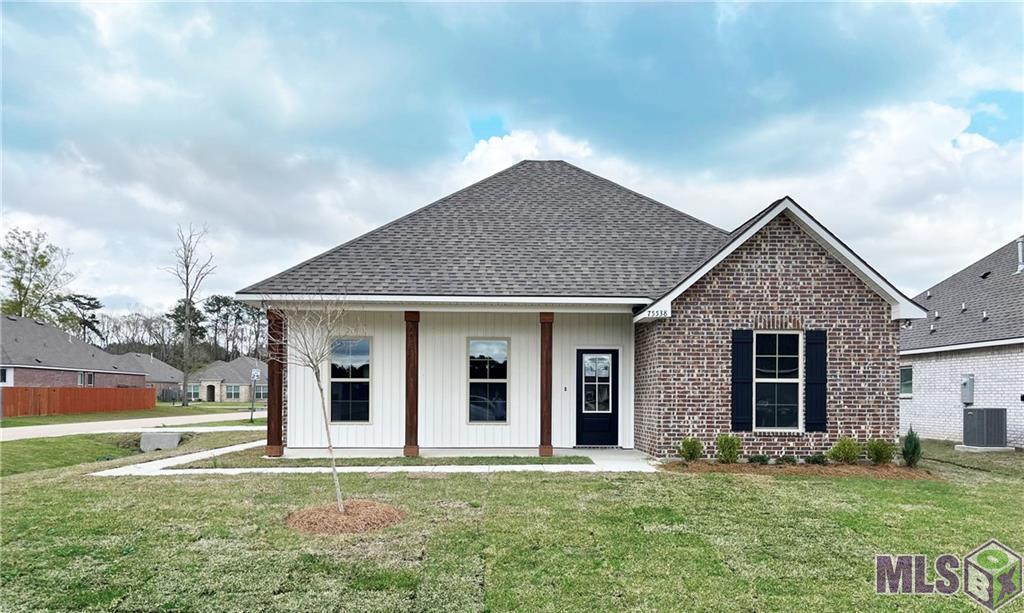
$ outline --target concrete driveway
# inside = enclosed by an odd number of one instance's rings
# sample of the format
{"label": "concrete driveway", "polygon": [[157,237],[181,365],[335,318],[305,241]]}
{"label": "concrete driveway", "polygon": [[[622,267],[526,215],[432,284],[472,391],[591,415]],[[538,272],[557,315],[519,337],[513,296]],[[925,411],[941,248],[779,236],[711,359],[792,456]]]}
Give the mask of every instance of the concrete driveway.
{"label": "concrete driveway", "polygon": [[[86,422],[37,426],[25,426],[0,428],[0,441],[10,441],[37,438],[54,437],[92,433],[99,433],[165,426],[232,421],[250,418],[250,411],[233,412],[202,415],[194,415]],[[266,418],[266,410],[254,412],[254,418]]]}

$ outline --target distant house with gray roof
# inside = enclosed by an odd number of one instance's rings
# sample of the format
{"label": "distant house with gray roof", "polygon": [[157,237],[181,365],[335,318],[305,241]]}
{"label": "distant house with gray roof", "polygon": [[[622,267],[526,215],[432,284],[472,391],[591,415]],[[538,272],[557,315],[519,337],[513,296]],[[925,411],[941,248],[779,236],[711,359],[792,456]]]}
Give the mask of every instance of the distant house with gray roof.
{"label": "distant house with gray roof", "polygon": [[0,385],[26,387],[145,387],[147,374],[134,362],[125,361],[122,356],[113,355],[49,324],[29,318],[7,315],[0,317]]}
{"label": "distant house with gray roof", "polygon": [[925,437],[960,441],[962,437],[964,403],[960,394],[963,376],[974,375],[974,408],[1005,408],[1007,412],[1007,438],[1010,445],[1024,447],[1024,236],[1008,243],[915,297],[915,301],[928,310],[928,317],[903,325],[900,341],[901,373],[900,428],[905,432],[911,427]]}
{"label": "distant house with gray roof", "polygon": [[157,389],[158,399],[166,401],[181,399],[183,375],[182,371],[149,354],[137,352],[130,352],[118,356],[125,367],[134,370],[144,372],[146,376],[146,385]]}
{"label": "distant house with gray roof", "polygon": [[[267,364],[255,358],[243,356],[228,362],[218,360],[211,363],[199,372],[190,376],[189,391],[189,400],[208,402],[248,402],[254,398],[259,402],[265,401],[267,397]],[[258,372],[258,378],[253,378],[254,370]]]}

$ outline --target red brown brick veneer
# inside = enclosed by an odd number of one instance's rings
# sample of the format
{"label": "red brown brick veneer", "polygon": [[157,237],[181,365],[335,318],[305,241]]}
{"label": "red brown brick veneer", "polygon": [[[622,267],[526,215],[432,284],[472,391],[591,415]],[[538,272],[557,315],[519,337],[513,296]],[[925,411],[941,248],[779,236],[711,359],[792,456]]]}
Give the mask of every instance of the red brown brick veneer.
{"label": "red brown brick veneer", "polygon": [[784,215],[772,221],[672,303],[672,317],[638,325],[635,342],[635,443],[638,449],[659,457],[672,454],[682,437],[701,438],[707,455],[714,456],[714,441],[719,434],[730,432],[731,330],[821,329],[828,332],[827,432],[790,434],[741,432],[742,455],[805,455],[827,450],[839,436],[852,436],[862,441],[880,437],[894,442],[898,435],[899,340],[898,323],[890,318],[890,305]]}

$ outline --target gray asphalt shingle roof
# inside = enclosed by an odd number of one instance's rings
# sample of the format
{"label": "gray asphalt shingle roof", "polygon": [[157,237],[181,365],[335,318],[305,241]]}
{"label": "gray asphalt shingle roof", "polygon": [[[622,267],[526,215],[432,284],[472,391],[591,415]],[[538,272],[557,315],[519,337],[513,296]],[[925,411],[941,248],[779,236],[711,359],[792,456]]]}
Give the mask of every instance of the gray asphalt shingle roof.
{"label": "gray asphalt shingle roof", "polygon": [[[911,350],[1024,337],[1024,273],[1016,274],[1018,259],[1016,241],[1012,241],[915,297],[915,301],[929,311],[927,319],[913,320],[912,328],[901,330],[901,350]],[[983,320],[983,311],[989,317]],[[940,317],[934,317],[937,310]],[[966,310],[960,310],[966,304]]]}
{"label": "gray asphalt shingle roof", "polygon": [[252,369],[259,368],[262,373],[258,382],[267,382],[267,364],[252,357],[243,356],[228,362],[218,360],[211,363],[198,373],[189,378],[194,381],[210,380],[221,381],[226,384],[248,385],[252,383],[251,374]]}
{"label": "gray asphalt shingle roof", "polygon": [[76,370],[120,372],[139,374],[145,373],[122,360],[122,356],[112,355],[53,326],[28,318],[5,315],[0,318],[0,361],[5,365],[56,368]]}
{"label": "gray asphalt shingle roof", "polygon": [[281,273],[238,292],[245,294],[334,294],[512,296],[660,297],[725,241],[729,233],[563,161],[524,161]]}
{"label": "gray asphalt shingle roof", "polygon": [[130,368],[138,372],[146,372],[146,380],[155,383],[181,383],[183,378],[182,371],[148,354],[136,352],[131,352],[118,356],[125,368]]}

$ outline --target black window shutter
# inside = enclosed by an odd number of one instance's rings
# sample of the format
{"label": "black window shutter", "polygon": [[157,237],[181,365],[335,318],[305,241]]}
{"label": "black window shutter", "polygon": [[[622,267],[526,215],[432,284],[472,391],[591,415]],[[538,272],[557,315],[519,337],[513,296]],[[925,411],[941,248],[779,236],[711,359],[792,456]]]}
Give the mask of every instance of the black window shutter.
{"label": "black window shutter", "polygon": [[754,335],[752,330],[732,330],[732,337],[731,426],[732,431],[753,431],[753,343]]}
{"label": "black window shutter", "polygon": [[805,349],[806,353],[805,372],[805,431],[812,432],[826,432],[827,419],[826,402],[827,367],[827,333],[823,330],[807,330],[805,334]]}

